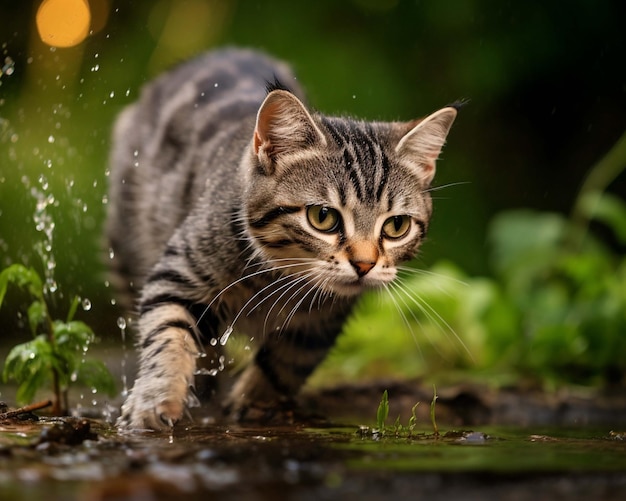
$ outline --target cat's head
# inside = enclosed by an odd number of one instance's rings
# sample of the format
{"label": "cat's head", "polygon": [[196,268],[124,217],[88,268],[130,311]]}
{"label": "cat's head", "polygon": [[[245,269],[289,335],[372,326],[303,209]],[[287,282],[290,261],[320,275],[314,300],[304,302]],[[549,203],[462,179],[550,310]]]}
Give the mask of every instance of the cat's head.
{"label": "cat's head", "polygon": [[326,292],[342,296],[352,296],[369,288],[382,286],[395,278],[398,264],[414,257],[427,230],[432,208],[429,188],[435,172],[435,163],[457,113],[455,107],[446,107],[420,120],[406,123],[365,122],[313,114],[292,94],[284,90],[275,90],[269,93],[259,110],[250,153],[247,159],[244,210],[249,233],[260,256],[274,266],[297,277],[303,277]]}

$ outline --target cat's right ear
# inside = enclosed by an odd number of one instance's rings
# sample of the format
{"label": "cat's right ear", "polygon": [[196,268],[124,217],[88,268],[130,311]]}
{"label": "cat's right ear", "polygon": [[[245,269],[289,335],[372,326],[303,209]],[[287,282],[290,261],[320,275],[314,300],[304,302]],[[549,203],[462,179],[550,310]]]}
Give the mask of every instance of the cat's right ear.
{"label": "cat's right ear", "polygon": [[418,121],[416,125],[409,123],[409,130],[402,138],[396,147],[396,152],[404,157],[418,169],[418,175],[429,185],[435,175],[435,165],[450,129],[457,115],[457,108],[453,106],[448,106]]}
{"label": "cat's right ear", "polygon": [[253,140],[254,152],[266,174],[270,175],[274,173],[282,157],[315,146],[324,146],[326,141],[323,135],[313,120],[306,108],[296,96],[286,90],[275,90],[270,92],[260,107],[257,117]]}

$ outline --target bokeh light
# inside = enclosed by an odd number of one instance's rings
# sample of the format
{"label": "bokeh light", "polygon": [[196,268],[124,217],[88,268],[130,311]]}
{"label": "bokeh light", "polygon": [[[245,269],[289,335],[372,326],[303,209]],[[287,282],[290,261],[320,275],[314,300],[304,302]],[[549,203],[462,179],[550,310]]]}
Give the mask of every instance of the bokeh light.
{"label": "bokeh light", "polygon": [[37,11],[36,18],[36,23],[39,35],[42,41],[47,44],[54,47],[71,47],[79,44],[88,36],[91,20],[91,15],[89,6],[86,0],[44,0]]}

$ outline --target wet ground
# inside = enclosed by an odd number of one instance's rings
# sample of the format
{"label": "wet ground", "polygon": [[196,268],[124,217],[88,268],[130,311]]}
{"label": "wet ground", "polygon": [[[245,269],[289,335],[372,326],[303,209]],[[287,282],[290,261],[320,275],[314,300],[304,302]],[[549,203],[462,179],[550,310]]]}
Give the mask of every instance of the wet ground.
{"label": "wet ground", "polygon": [[[569,499],[626,499],[626,414],[619,395],[547,395],[515,391],[492,394],[484,389],[461,387],[441,389],[436,411],[439,435],[435,434],[428,418],[432,393],[415,385],[387,384],[391,409],[384,435],[373,431],[381,393],[379,385],[352,386],[311,394],[303,400],[306,407],[331,418],[298,420],[292,424],[269,423],[262,426],[222,424],[197,417],[193,424],[176,427],[173,433],[119,434],[111,425],[97,419],[9,421],[0,424],[0,500],[111,500],[116,499],[160,500],[184,496],[185,500],[218,498],[267,500],[380,499],[499,499],[516,500]],[[410,408],[419,400],[416,429],[408,431]],[[521,420],[514,424],[515,408]],[[398,415],[400,427],[392,426]]]}

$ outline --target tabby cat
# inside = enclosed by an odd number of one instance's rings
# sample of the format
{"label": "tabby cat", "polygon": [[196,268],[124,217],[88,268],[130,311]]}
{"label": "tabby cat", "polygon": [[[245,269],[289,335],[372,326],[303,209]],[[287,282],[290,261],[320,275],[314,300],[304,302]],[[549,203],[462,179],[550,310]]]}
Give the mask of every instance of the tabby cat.
{"label": "tabby cat", "polygon": [[236,381],[223,405],[240,419],[251,415],[250,410],[269,409],[294,396],[334,343],[360,292],[389,284],[396,276],[398,264],[414,257],[426,233],[432,209],[429,187],[435,172],[435,162],[457,113],[457,105],[448,106],[422,119],[409,122],[369,122],[326,116],[307,109],[297,82],[286,65],[254,51],[227,49],[206,54],[180,66],[145,86],[138,102],[123,111],[116,124],[111,162],[108,233],[115,276],[128,295],[138,294],[138,375],[122,409],[119,426],[135,429],[163,429],[182,419],[187,407],[195,405],[194,374],[206,348],[223,345],[233,328],[259,341],[253,360]]}

